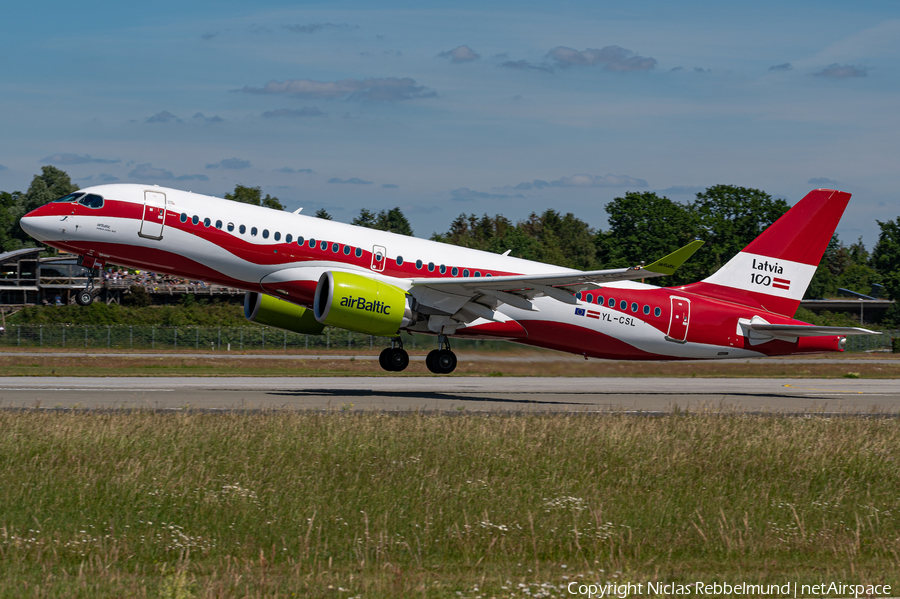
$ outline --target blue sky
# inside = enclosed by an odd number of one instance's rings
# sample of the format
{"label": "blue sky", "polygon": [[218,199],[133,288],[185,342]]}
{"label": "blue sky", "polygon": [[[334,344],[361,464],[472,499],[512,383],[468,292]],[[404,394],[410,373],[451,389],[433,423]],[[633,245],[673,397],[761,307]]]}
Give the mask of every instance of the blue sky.
{"label": "blue sky", "polygon": [[64,168],[81,187],[104,182],[152,183],[222,196],[237,184],[260,186],[292,209],[327,209],[338,220],[349,221],[364,207],[375,211],[400,205],[419,237],[445,230],[458,213],[501,213],[515,221],[551,207],[605,228],[604,203],[628,191],[653,190],[685,202],[697,191],[718,183],[755,187],[794,203],[813,187],[835,187],[855,194],[838,232],[846,243],[862,236],[870,247],[878,237],[876,221],[898,217],[900,129],[900,4],[884,2],[628,2],[382,2],[376,8],[369,2],[164,2],[16,3],[4,9],[5,32],[0,41],[0,133],[0,190],[24,190],[44,163]]}

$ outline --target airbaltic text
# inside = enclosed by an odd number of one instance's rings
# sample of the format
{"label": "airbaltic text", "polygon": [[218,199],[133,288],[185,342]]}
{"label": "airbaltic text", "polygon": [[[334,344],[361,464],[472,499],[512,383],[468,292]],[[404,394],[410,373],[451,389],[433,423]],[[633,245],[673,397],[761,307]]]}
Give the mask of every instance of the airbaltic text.
{"label": "airbaltic text", "polygon": [[366,299],[362,297],[355,298],[351,296],[341,298],[340,307],[348,307],[369,312],[374,312],[381,314],[389,315],[391,307],[383,302],[379,301],[366,301]]}

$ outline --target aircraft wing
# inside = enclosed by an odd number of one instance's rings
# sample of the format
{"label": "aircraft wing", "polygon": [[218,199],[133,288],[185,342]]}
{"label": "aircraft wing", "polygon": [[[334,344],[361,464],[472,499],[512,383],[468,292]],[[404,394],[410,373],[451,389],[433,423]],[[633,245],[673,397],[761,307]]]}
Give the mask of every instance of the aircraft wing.
{"label": "aircraft wing", "polygon": [[[473,320],[472,315],[493,320],[493,309],[503,303],[526,310],[536,310],[531,301],[536,295],[545,295],[568,304],[577,304],[574,293],[587,289],[596,288],[611,282],[649,278],[673,274],[703,243],[696,240],[648,266],[590,271],[574,271],[532,275],[519,275],[488,277],[467,277],[418,278],[412,280],[410,293],[421,303],[452,314],[461,309],[469,310],[471,314],[461,314],[462,320]],[[480,299],[480,304],[473,306],[475,299]]]}

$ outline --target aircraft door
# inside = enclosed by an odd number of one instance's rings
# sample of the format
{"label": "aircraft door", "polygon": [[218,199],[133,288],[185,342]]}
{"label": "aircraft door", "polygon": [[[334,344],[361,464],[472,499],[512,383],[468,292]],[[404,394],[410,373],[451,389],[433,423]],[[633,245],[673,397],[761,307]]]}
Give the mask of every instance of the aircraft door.
{"label": "aircraft door", "polygon": [[163,193],[152,191],[145,191],[145,197],[142,222],[139,236],[158,240],[162,238],[162,235],[166,212],[166,198]]}
{"label": "aircraft door", "polygon": [[371,269],[376,272],[384,272],[386,261],[386,251],[384,247],[380,246],[373,246]]}
{"label": "aircraft door", "polygon": [[690,300],[686,298],[675,296],[670,296],[670,318],[669,329],[665,339],[679,343],[685,343],[689,325],[690,313]]}

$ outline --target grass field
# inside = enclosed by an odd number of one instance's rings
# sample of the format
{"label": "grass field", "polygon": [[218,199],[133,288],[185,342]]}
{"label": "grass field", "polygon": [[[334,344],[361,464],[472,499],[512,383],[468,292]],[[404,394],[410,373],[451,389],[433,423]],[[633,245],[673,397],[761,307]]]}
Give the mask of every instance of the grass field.
{"label": "grass field", "polygon": [[[573,359],[558,352],[515,352],[459,353],[459,366],[452,376],[568,376],[687,377],[900,378],[900,354],[885,353],[844,355],[841,364],[816,363],[813,355],[807,363],[795,364],[776,359],[745,361],[671,362],[629,362]],[[413,361],[404,373],[387,373],[373,360],[333,359],[337,352],[306,356],[302,359],[241,359],[237,353],[228,359],[212,354],[202,357],[193,357],[171,352],[165,357],[145,357],[138,353],[126,353],[113,357],[87,353],[77,356],[64,356],[51,350],[36,355],[18,356],[0,350],[0,374],[6,376],[343,376],[433,376],[422,361]],[[889,360],[893,363],[874,363],[873,359]],[[426,352],[420,351],[412,355],[424,356]],[[556,361],[541,361],[552,357]]]}
{"label": "grass field", "polygon": [[520,415],[516,416],[385,415],[336,411],[332,413],[183,414],[2,411],[0,415],[0,597],[566,597],[569,582],[621,582],[873,583],[900,584],[900,420],[871,418],[784,418],[679,414],[665,417]]}

